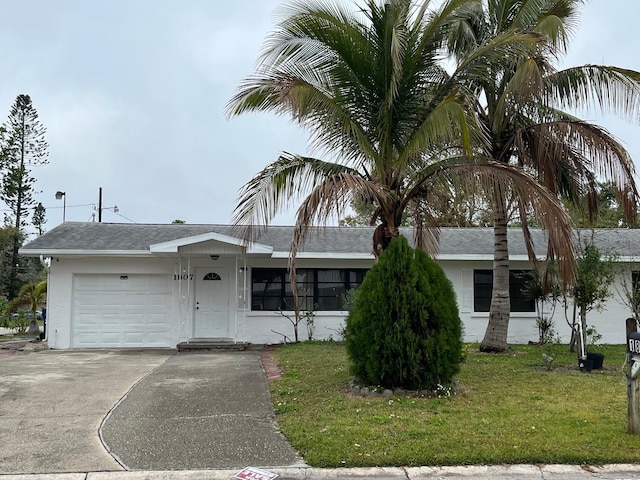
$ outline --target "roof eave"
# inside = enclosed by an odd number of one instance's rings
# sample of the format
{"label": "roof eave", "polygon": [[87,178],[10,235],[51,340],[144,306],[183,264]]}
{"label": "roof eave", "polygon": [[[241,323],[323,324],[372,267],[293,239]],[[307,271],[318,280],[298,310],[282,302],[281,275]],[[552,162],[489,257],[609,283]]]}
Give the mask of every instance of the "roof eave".
{"label": "roof eave", "polygon": [[151,256],[151,253],[147,250],[98,250],[76,249],[20,249],[18,253],[24,256],[40,257],[38,256],[49,257],[74,256],[107,256],[132,257]]}
{"label": "roof eave", "polygon": [[[493,261],[494,259],[493,254],[438,254],[435,258],[436,260],[447,261]],[[509,261],[529,261],[528,255],[518,254],[509,255]],[[539,261],[544,261],[546,257],[539,255],[537,257]]]}
{"label": "roof eave", "polygon": [[[352,260],[373,260],[374,256],[370,253],[348,253],[340,252],[336,253],[326,252],[301,252],[296,255],[296,259],[329,259]],[[290,252],[276,251],[270,257],[280,259],[290,257]]]}

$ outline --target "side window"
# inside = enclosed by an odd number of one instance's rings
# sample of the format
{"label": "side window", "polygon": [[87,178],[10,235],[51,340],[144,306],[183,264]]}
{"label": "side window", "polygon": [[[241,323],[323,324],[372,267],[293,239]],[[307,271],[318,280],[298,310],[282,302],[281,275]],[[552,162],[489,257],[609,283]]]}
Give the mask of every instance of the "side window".
{"label": "side window", "polygon": [[474,270],[474,312],[489,312],[492,294],[493,270]]}
{"label": "side window", "polygon": [[516,312],[535,312],[535,301],[527,296],[525,293],[526,289],[526,285],[532,278],[532,272],[529,270],[511,270],[509,282],[510,290],[510,299],[511,311]]}
{"label": "side window", "polygon": [[[532,272],[529,270],[510,270],[509,275],[510,308],[512,312],[535,312],[535,301],[526,297],[524,291],[525,284],[532,278]],[[493,274],[493,270],[474,270],[474,312],[489,312],[492,294]]]}

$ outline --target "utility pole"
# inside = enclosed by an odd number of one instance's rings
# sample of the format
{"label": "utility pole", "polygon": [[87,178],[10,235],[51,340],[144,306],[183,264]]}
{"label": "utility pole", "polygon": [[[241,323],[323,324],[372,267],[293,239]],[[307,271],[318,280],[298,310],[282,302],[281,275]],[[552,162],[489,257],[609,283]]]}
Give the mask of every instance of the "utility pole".
{"label": "utility pole", "polygon": [[98,212],[98,223],[101,223],[102,221],[102,187],[99,187],[99,193]]}

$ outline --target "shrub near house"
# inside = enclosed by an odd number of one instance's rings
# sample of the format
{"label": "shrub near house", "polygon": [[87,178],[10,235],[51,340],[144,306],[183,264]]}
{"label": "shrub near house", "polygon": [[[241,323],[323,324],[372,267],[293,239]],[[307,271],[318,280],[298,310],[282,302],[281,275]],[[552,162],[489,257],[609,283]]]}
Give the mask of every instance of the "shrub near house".
{"label": "shrub near house", "polygon": [[379,261],[366,276],[356,295],[353,308],[347,319],[347,350],[353,364],[353,372],[359,381],[372,385],[413,389],[434,389],[439,384],[447,384],[458,371],[462,346],[461,337],[461,325],[453,288],[440,267],[423,252],[410,248],[405,237],[397,237],[381,256]]}

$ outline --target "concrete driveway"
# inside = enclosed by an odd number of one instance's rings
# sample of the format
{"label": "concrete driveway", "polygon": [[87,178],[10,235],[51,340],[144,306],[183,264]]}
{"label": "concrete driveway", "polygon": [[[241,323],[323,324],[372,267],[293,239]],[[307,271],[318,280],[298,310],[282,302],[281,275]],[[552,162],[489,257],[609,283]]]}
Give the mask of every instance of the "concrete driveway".
{"label": "concrete driveway", "polygon": [[138,383],[112,412],[102,426],[103,442],[128,470],[174,470],[240,468],[250,465],[257,467],[276,467],[301,465],[303,461],[280,432],[276,423],[266,378],[260,362],[260,354],[256,351],[228,352],[182,352],[169,359]]}
{"label": "concrete driveway", "polygon": [[0,359],[0,474],[22,474],[145,470],[149,471],[233,468],[247,466],[300,466],[304,463],[279,431],[275,420],[265,373],[262,367],[259,351],[229,352],[176,353],[170,350],[82,350],[68,351],[40,350],[25,354],[14,353]]}
{"label": "concrete driveway", "polygon": [[104,448],[98,434],[101,423],[112,408],[134,385],[175,353],[171,351],[66,351],[45,350],[26,354],[13,355],[0,359],[0,474],[111,471],[124,469]]}

